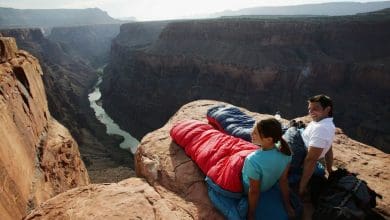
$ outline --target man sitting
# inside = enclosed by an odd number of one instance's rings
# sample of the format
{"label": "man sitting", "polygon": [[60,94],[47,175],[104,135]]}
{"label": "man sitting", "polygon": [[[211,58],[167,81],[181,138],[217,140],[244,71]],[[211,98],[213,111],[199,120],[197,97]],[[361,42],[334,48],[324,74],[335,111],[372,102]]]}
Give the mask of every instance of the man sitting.
{"label": "man sitting", "polygon": [[329,96],[323,95],[318,95],[311,97],[308,101],[308,111],[313,121],[309,123],[302,134],[302,138],[305,144],[308,149],[308,152],[304,161],[303,173],[300,181],[299,188],[299,194],[302,198],[306,190],[306,187],[315,169],[316,164],[318,160],[325,157],[326,168],[329,174],[332,172],[333,158],[332,144],[335,134],[335,126],[333,122],[333,106],[332,101]]}

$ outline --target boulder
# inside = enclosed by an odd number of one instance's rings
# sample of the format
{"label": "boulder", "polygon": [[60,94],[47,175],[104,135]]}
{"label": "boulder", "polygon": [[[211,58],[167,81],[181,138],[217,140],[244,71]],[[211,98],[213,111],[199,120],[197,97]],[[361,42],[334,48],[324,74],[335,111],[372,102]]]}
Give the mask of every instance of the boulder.
{"label": "boulder", "polygon": [[[207,100],[200,100],[185,105],[179,109],[163,127],[153,132],[149,133],[142,139],[135,156],[136,164],[136,172],[138,176],[143,177],[152,185],[157,184],[161,185],[172,191],[177,193],[187,200],[197,203],[202,207],[199,211],[201,216],[214,216],[213,218],[221,217],[217,210],[211,207],[213,207],[208,197],[206,185],[204,181],[205,176],[198,167],[185,153],[183,149],[173,142],[169,134],[171,128],[177,121],[188,119],[195,119],[207,122],[206,115],[207,109],[215,105],[228,103]],[[263,118],[270,117],[270,115],[257,114],[241,109],[244,112],[254,117],[259,120]]]}
{"label": "boulder", "polygon": [[[159,186],[153,187],[148,184],[144,179],[134,177],[122,181],[118,183],[102,184],[93,184],[75,189],[70,190],[44,203],[37,209],[33,211],[25,218],[26,220],[39,219],[129,219],[193,219],[197,219],[201,218],[199,215],[200,211],[196,205]],[[214,219],[211,215],[210,219]],[[201,217],[205,219],[205,216]]]}
{"label": "boulder", "polygon": [[[207,100],[199,100],[187,104],[181,107],[170,119],[163,127],[147,134],[142,140],[136,153],[136,172],[138,176],[146,178],[151,185],[158,184],[177,193],[187,200],[197,202],[208,208],[199,210],[202,212],[214,212],[210,200],[208,199],[207,190],[204,180],[205,177],[198,167],[185,153],[183,149],[173,142],[169,135],[170,128],[178,121],[188,119],[195,119],[207,122],[206,113],[209,108],[216,105],[223,104],[227,105],[229,103]],[[390,217],[390,192],[387,190],[390,176],[390,157],[385,153],[372,146],[366,145],[352,139],[345,135],[341,129],[337,127],[335,139],[333,145],[334,148],[335,166],[342,167],[359,174],[358,177],[368,182],[368,185],[378,193],[382,195],[383,199],[378,200],[378,208],[381,213]],[[256,113],[240,108],[245,113],[259,120],[273,116],[269,115]],[[307,116],[302,118],[296,118],[296,120],[302,120],[307,123],[311,120]],[[285,119],[281,119],[282,123],[287,125],[288,121]]]}

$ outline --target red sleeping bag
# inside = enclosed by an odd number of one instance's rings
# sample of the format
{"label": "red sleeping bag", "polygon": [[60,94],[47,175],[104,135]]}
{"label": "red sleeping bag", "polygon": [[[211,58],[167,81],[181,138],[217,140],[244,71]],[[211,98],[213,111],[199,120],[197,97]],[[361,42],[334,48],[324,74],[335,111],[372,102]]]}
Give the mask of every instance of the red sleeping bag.
{"label": "red sleeping bag", "polygon": [[233,192],[243,192],[241,173],[246,156],[259,148],[256,145],[238,138],[225,134],[215,129],[210,125],[200,121],[192,120],[186,120],[178,123],[173,126],[170,132],[170,135],[175,142],[185,150],[186,154],[190,156],[193,161],[198,165],[205,175],[212,179],[217,185],[226,190]]}

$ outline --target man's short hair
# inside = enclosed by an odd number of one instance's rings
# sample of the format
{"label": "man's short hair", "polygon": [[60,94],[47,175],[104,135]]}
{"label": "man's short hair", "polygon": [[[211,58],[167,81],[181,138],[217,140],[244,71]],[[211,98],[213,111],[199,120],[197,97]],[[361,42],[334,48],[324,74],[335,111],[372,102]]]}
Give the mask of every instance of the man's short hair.
{"label": "man's short hair", "polygon": [[318,95],[315,96],[311,97],[310,97],[308,101],[311,102],[319,102],[323,109],[324,109],[329,106],[330,106],[330,110],[328,114],[328,116],[332,117],[333,115],[333,103],[330,97],[322,94]]}

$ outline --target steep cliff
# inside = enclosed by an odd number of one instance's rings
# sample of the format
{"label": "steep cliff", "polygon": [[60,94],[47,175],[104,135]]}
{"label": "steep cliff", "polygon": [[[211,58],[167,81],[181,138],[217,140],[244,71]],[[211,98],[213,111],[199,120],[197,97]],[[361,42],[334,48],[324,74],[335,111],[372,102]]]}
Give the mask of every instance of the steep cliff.
{"label": "steep cliff", "polygon": [[[273,114],[279,110],[285,118],[292,118],[306,113],[307,97],[321,93],[329,94],[335,101],[335,121],[349,136],[389,152],[390,141],[389,126],[387,122],[390,118],[389,108],[390,56],[390,13],[386,12],[381,14],[324,18],[297,18],[291,17],[271,19],[223,19],[184,21],[170,23],[164,28],[156,41],[146,48],[129,47],[125,44],[113,46],[110,64],[106,72],[106,81],[103,90],[103,104],[113,118],[139,138],[162,125],[180,106],[192,100],[204,98],[224,101],[256,111]],[[134,39],[130,31],[124,32],[125,26],[118,35],[122,38]]]}
{"label": "steep cliff", "polygon": [[106,12],[101,10],[97,8],[75,9],[24,9],[2,8],[0,6],[0,28],[16,28],[39,27],[71,26],[74,26],[96,24],[119,23],[120,21],[112,18]]}
{"label": "steep cliff", "polygon": [[119,33],[120,24],[103,24],[99,25],[91,25],[72,27],[55,27],[51,30],[51,34],[47,37],[51,40],[55,42],[61,43],[61,46],[65,48],[70,55],[74,58],[86,60],[94,67],[100,67],[108,62],[111,44],[112,39]]}
{"label": "steep cliff", "polygon": [[[127,62],[132,61],[134,51],[147,48],[155,41],[157,40],[161,32],[170,22],[168,21],[159,21],[157,22],[148,22],[130,23],[121,25],[119,35],[112,40],[110,59],[110,61],[104,71],[103,82],[101,86],[103,99],[103,105],[106,110],[115,121],[119,121],[120,126],[127,129],[132,135],[138,139],[142,138],[142,136],[146,131],[150,131],[154,128],[149,126],[150,123],[143,123],[144,120],[150,120],[147,118],[139,117],[140,115],[135,116],[123,117],[122,113],[127,114],[125,109],[129,107],[128,104],[107,100],[112,97],[118,100],[131,94],[132,96],[137,94],[131,92],[131,87],[127,87],[129,84],[121,82],[117,82],[117,80],[131,80],[136,78],[124,78],[123,75],[128,75],[130,66]],[[144,103],[137,100],[124,99],[130,101],[132,106],[137,105],[136,109],[141,109]],[[111,104],[115,104],[111,109],[106,107]],[[117,111],[122,112],[119,114],[113,113]],[[121,88],[113,88],[118,85]],[[149,92],[153,92],[155,90],[149,90]],[[136,82],[134,81],[130,84],[132,84]],[[128,126],[130,124],[133,126]]]}
{"label": "steep cliff", "polygon": [[79,153],[77,144],[69,132],[50,115],[42,79],[42,70],[37,59],[28,53],[18,49],[14,38],[0,37],[0,157],[0,173],[2,181],[0,199],[0,219],[20,219],[30,210],[34,208],[39,204],[59,193],[74,187],[89,184],[89,178]]}
{"label": "steep cliff", "polygon": [[213,14],[213,16],[231,16],[254,15],[262,16],[267,15],[301,15],[306,16],[310,15],[325,16],[332,16],[353,15],[358,13],[362,13],[375,11],[390,7],[390,2],[386,1],[368,2],[328,2],[317,4],[306,4],[298,5],[282,6],[254,7],[242,9],[234,11],[226,11]]}
{"label": "steep cliff", "polygon": [[81,131],[77,129],[84,127],[81,122],[85,117],[82,112],[89,107],[85,100],[89,89],[97,79],[94,69],[81,60],[73,59],[70,55],[66,53],[60,45],[45,38],[39,29],[9,29],[0,31],[5,36],[14,37],[21,48],[29,51],[41,61],[43,71],[47,74],[44,74],[43,78],[48,98],[50,110],[53,116],[69,127],[77,139]]}
{"label": "steep cliff", "polygon": [[[122,167],[133,167],[133,161],[130,152],[119,149],[118,144],[120,141],[117,137],[109,136],[105,133],[106,128],[96,118],[92,109],[90,108],[87,95],[97,79],[96,71],[90,66],[85,58],[74,57],[70,50],[74,49],[71,45],[55,42],[44,37],[42,33],[39,29],[9,29],[0,31],[3,35],[15,37],[18,44],[22,49],[29,51],[40,60],[44,74],[43,78],[50,111],[52,115],[69,129],[72,135],[79,144],[82,157],[88,169],[92,182],[110,182],[113,175],[106,175],[110,173],[116,173],[116,175],[127,178],[131,176],[128,170]],[[114,171],[117,167],[119,167],[119,171]]]}
{"label": "steep cliff", "polygon": [[117,46],[130,48],[134,47],[138,48],[148,46],[153,42],[158,39],[158,37],[162,30],[166,25],[170,23],[170,21],[155,21],[151,22],[143,22],[129,23],[121,25],[120,29],[120,33],[112,42],[113,46]]}

